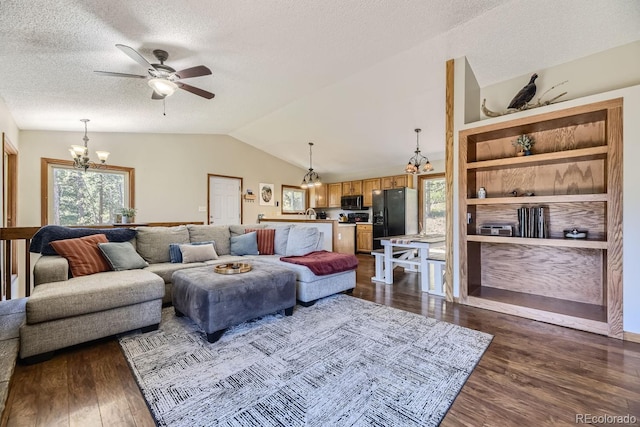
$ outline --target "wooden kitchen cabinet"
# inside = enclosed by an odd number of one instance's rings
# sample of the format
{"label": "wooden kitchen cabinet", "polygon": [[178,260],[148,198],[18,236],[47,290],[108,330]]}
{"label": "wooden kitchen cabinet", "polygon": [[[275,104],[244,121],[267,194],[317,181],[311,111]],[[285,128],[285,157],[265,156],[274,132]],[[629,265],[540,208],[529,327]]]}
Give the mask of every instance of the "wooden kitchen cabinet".
{"label": "wooden kitchen cabinet", "polygon": [[341,206],[342,187],[342,183],[332,183],[327,185],[328,191],[328,208],[335,207],[340,208]]}
{"label": "wooden kitchen cabinet", "polygon": [[374,178],[372,179],[367,179],[362,181],[363,193],[363,206],[368,207],[372,207],[372,195],[373,191],[381,189],[381,178]]}
{"label": "wooden kitchen cabinet", "polygon": [[413,188],[413,176],[409,174],[402,175],[390,176],[381,178],[382,189],[390,189],[395,188],[406,187]]}
{"label": "wooden kitchen cabinet", "polygon": [[313,201],[313,208],[329,208],[328,201],[328,184],[323,184],[314,188]]}
{"label": "wooden kitchen cabinet", "polygon": [[356,180],[358,181],[353,181],[343,182],[342,185],[342,194],[343,196],[347,195],[361,195],[363,194],[362,189],[362,185],[363,181],[361,180]]}
{"label": "wooden kitchen cabinet", "polygon": [[356,224],[356,242],[357,252],[363,252],[370,253],[373,249],[373,228],[372,224]]}
{"label": "wooden kitchen cabinet", "polygon": [[356,227],[352,225],[338,225],[334,227],[334,252],[340,253],[351,254],[355,254],[355,231]]}

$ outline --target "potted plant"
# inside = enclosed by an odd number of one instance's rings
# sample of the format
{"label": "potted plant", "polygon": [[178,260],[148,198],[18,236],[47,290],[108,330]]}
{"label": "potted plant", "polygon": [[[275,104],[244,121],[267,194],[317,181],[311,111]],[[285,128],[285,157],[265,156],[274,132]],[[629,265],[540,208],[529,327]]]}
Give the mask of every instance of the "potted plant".
{"label": "potted plant", "polygon": [[532,147],[534,144],[534,140],[529,135],[523,134],[518,137],[512,144],[518,149],[517,154],[519,156],[526,155],[530,155]]}
{"label": "potted plant", "polygon": [[125,207],[120,210],[120,213],[122,217],[122,223],[132,223],[134,222],[134,218],[137,211],[137,209],[135,208],[129,207]]}

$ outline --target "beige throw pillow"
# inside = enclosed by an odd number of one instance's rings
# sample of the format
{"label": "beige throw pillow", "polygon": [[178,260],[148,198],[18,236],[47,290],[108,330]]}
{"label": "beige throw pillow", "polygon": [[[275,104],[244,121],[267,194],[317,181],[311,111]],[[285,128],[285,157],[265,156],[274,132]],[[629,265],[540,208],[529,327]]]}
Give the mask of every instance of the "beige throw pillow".
{"label": "beige throw pillow", "polygon": [[213,244],[197,245],[184,244],[179,246],[182,254],[183,263],[187,263],[200,262],[219,259]]}

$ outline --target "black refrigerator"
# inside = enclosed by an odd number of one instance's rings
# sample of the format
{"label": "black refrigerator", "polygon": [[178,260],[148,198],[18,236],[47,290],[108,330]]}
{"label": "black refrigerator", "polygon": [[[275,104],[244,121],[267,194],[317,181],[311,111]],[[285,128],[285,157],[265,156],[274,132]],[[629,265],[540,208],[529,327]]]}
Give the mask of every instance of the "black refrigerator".
{"label": "black refrigerator", "polygon": [[373,250],[378,249],[382,247],[380,243],[376,238],[400,235],[418,234],[418,217],[417,190],[405,187],[399,188],[384,190],[373,190],[373,197],[372,210],[373,220]]}

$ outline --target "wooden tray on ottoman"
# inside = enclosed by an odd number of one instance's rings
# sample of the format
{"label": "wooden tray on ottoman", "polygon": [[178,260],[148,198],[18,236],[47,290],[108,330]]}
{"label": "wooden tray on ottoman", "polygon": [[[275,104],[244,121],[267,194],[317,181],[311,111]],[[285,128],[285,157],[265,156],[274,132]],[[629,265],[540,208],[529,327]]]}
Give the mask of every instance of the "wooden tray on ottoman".
{"label": "wooden tray on ottoman", "polygon": [[230,264],[221,264],[214,267],[214,272],[221,274],[236,274],[243,273],[247,272],[251,270],[251,264],[245,263],[232,263]]}

